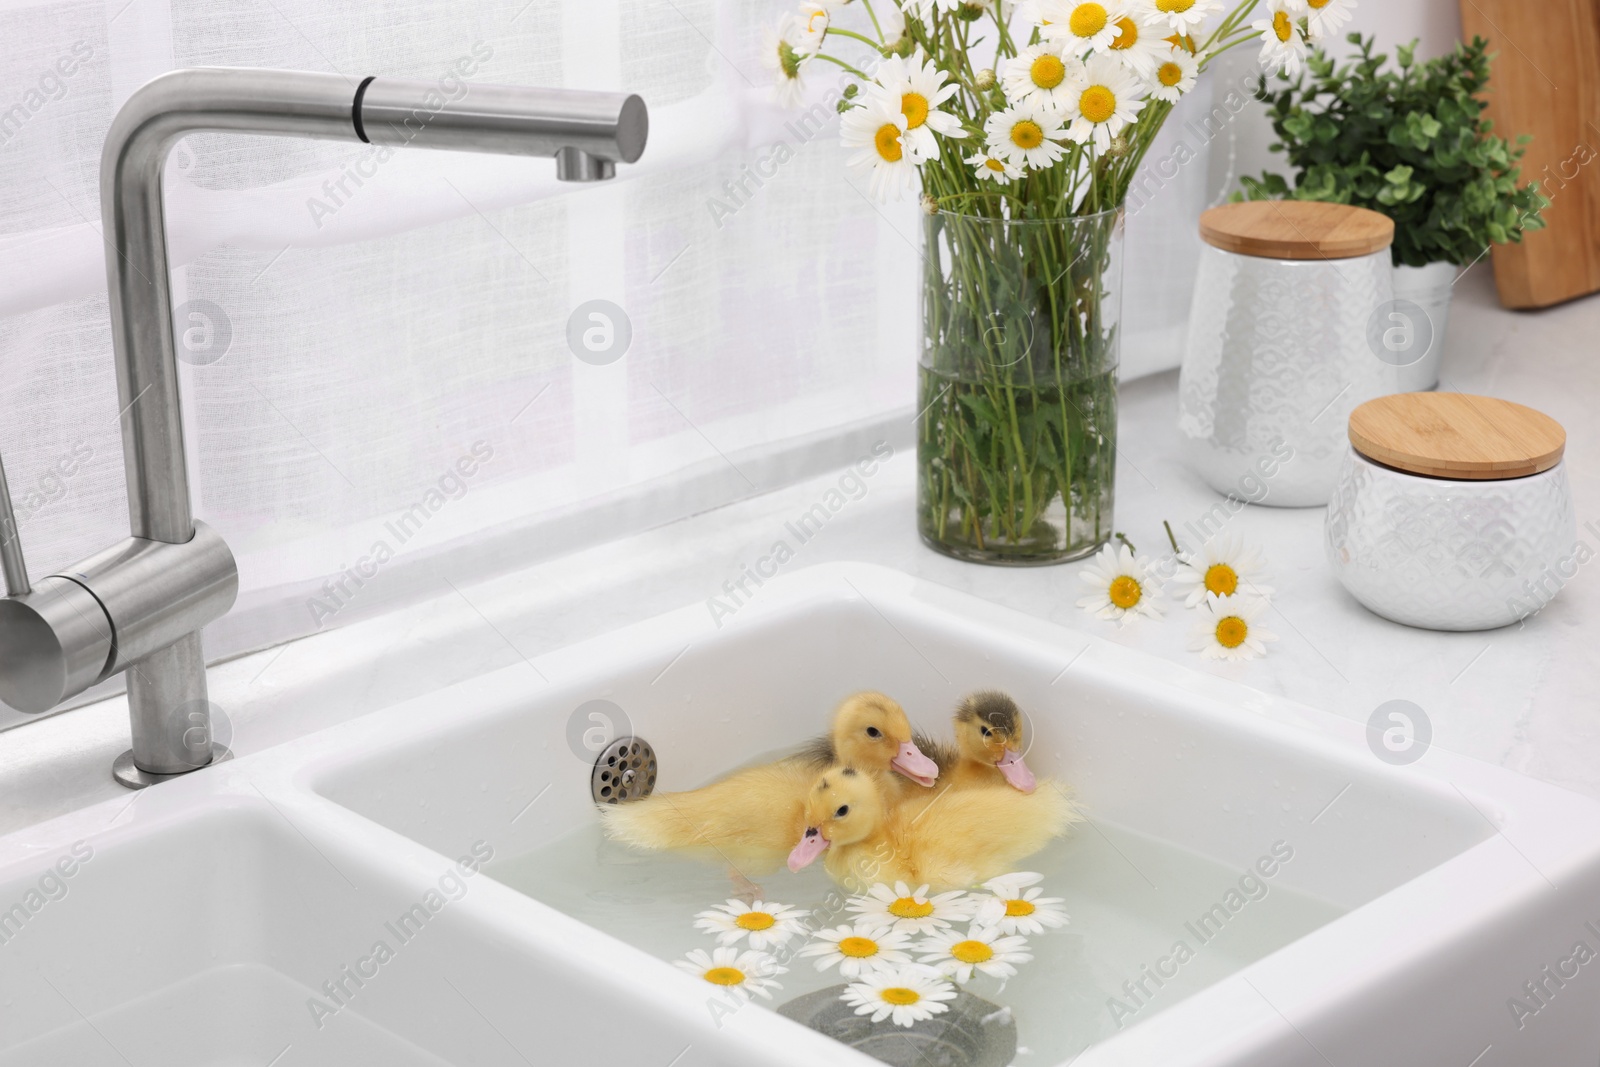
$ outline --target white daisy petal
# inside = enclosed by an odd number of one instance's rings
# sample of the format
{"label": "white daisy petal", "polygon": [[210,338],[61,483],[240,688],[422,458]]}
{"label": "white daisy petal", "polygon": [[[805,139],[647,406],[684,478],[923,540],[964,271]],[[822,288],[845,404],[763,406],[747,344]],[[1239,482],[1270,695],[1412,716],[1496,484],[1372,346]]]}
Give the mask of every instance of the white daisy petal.
{"label": "white daisy petal", "polygon": [[985,125],[985,134],[989,153],[1016,166],[1042,168],[1050,166],[1065,154],[1065,150],[1058,140],[1063,134],[1060,114],[1054,109],[1035,103],[1022,103],[991,115]]}
{"label": "white daisy petal", "polygon": [[678,968],[707,982],[724,988],[746,999],[752,994],[770,999],[772,990],[781,986],[773,977],[787,972],[787,968],[780,966],[772,956],[758,951],[741,951],[732,947],[719,947],[709,953],[700,949],[693,950],[675,964]]}
{"label": "white daisy petal", "polygon": [[1090,566],[1080,572],[1080,579],[1095,591],[1077,601],[1078,606],[1102,619],[1115,620],[1125,626],[1140,617],[1158,618],[1163,613],[1158,601],[1163,587],[1160,579],[1154,575],[1152,563],[1143,557],[1137,557],[1125,546],[1106,544],[1094,558]]}
{"label": "white daisy petal", "polygon": [[1032,961],[1032,955],[1026,951],[1026,937],[1004,934],[999,929],[974,926],[967,931],[947,930],[934,934],[919,944],[920,962],[933,966],[946,976],[959,983],[966,983],[976,972],[1003,979],[1013,977],[1017,972],[1017,966]]}
{"label": "white daisy petal", "polygon": [[1006,61],[1000,73],[1000,81],[1008,101],[1021,104],[1036,104],[1058,109],[1065,108],[1075,85],[1082,81],[1084,70],[1082,62],[1068,53],[1057,43],[1045,41],[1028,46]]}
{"label": "white daisy petal", "polygon": [[1150,90],[1153,97],[1169,102],[1175,102],[1184,94],[1193,89],[1198,76],[1198,61],[1182,47],[1173,47],[1166,53],[1150,75]]}
{"label": "white daisy petal", "polygon": [[906,138],[906,121],[899,108],[879,97],[869,95],[863,104],[847,111],[841,118],[841,142],[846,147],[858,150],[846,160],[848,166],[869,176],[869,193],[876,201],[900,200],[917,185],[920,160]]}
{"label": "white daisy petal", "polygon": [[853,898],[847,906],[850,911],[860,916],[862,921],[883,926],[903,934],[931,933],[971,918],[971,898],[963,891],[953,891],[929,896],[927,884],[913,888],[900,881],[891,886],[881,883],[871,887],[867,894]]}
{"label": "white daisy petal", "polygon": [[1152,0],[1151,5],[1159,17],[1165,20],[1173,32],[1187,35],[1198,29],[1207,19],[1221,11],[1223,7],[1222,0]]}
{"label": "white daisy petal", "polygon": [[1247,545],[1242,537],[1217,535],[1196,552],[1179,556],[1179,567],[1172,580],[1178,595],[1184,598],[1185,607],[1193,608],[1204,604],[1208,593],[1226,596],[1241,594],[1260,599],[1270,599],[1274,591],[1268,580],[1264,554],[1258,549]]}
{"label": "white daisy petal", "polygon": [[1164,39],[1168,34],[1166,23],[1147,9],[1148,0],[1141,4],[1137,3],[1117,21],[1118,32],[1108,48],[1106,53],[1120,61],[1141,78],[1150,78],[1171,47],[1172,43]]}
{"label": "white daisy petal", "polygon": [[1224,597],[1207,592],[1205,617],[1191,631],[1189,646],[1191,650],[1201,652],[1209,658],[1230,661],[1242,661],[1266,656],[1266,643],[1278,640],[1277,636],[1262,626],[1259,620],[1265,613],[1268,606],[1265,600],[1238,595]]}
{"label": "white daisy petal", "polygon": [[966,163],[973,166],[975,175],[981,181],[993,181],[999,183],[1014,181],[1023,175],[1023,167],[990,153],[984,152],[965,158]]}
{"label": "white daisy petal", "polygon": [[893,931],[880,923],[863,921],[817,931],[812,942],[799,949],[797,956],[816,958],[816,969],[823,972],[837,964],[841,976],[848,978],[862,977],[909,963],[910,934]]}
{"label": "white daisy petal", "polygon": [[1259,57],[1262,67],[1294,77],[1301,73],[1308,51],[1308,47],[1297,21],[1304,12],[1303,0],[1266,0],[1263,9],[1266,17],[1252,22],[1249,27],[1261,34],[1262,46]]}
{"label": "white daisy petal", "polygon": [[803,28],[798,17],[790,13],[782,19],[775,30],[770,29],[766,32],[764,45],[761,55],[764,66],[773,73],[775,97],[783,107],[796,107],[802,103],[806,94],[803,70],[809,59],[799,46]]}
{"label": "white daisy petal", "polygon": [[1087,61],[1084,81],[1069,101],[1064,115],[1068,122],[1066,136],[1079,144],[1092,143],[1102,152],[1109,148],[1112,139],[1133,122],[1147,101],[1145,97],[1146,87],[1122,62],[1105,55],[1094,55]]}
{"label": "white daisy petal", "polygon": [[1042,896],[1043,890],[1036,885],[1043,876],[1032,872],[1017,872],[992,879],[982,885],[992,896],[979,897],[972,925],[993,928],[1003,934],[1038,935],[1048,929],[1068,926],[1069,920],[1061,898]]}
{"label": "white daisy petal", "polygon": [[1353,18],[1353,10],[1357,5],[1356,0],[1307,0],[1307,25],[1310,39],[1314,41],[1324,40],[1338,33],[1340,29]]}
{"label": "white daisy petal", "polygon": [[868,1015],[873,1023],[890,1018],[895,1025],[908,1027],[948,1010],[948,1002],[956,997],[957,991],[932,968],[916,965],[910,965],[872,976],[860,982],[849,985],[840,999],[856,1009],[856,1015]]}
{"label": "white daisy petal", "polygon": [[808,928],[804,921],[805,911],[780,904],[757,901],[747,905],[741,901],[731,899],[725,903],[697,914],[694,928],[716,935],[720,945],[730,945],[747,938],[750,949],[764,950],[781,946],[797,935],[806,933]]}
{"label": "white daisy petal", "polygon": [[899,110],[905,118],[905,140],[918,161],[940,159],[940,145],[935,135],[959,137],[964,133],[959,118],[938,109],[959,91],[959,85],[927,58],[919,55],[908,59],[893,54],[880,63],[875,74],[875,80],[866,87],[868,95]]}
{"label": "white daisy petal", "polygon": [[1057,42],[1072,55],[1082,57],[1093,51],[1104,51],[1110,48],[1118,33],[1120,20],[1128,16],[1129,7],[1125,0],[1037,0],[1036,11],[1042,36],[1047,40]]}

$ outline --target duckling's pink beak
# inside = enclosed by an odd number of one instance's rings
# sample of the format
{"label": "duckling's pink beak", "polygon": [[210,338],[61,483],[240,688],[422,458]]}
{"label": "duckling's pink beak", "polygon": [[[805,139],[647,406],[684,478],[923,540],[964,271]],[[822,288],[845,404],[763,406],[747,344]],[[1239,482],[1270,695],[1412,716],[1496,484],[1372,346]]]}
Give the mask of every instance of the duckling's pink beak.
{"label": "duckling's pink beak", "polygon": [[797,872],[809,865],[829,847],[829,842],[817,828],[813,827],[806,830],[801,840],[790,853],[787,864],[791,872]]}
{"label": "duckling's pink beak", "polygon": [[1035,776],[1026,765],[1020,752],[1007,748],[1003,757],[996,765],[1007,782],[1012,786],[1025,794],[1034,792],[1037,784]]}
{"label": "duckling's pink beak", "polygon": [[890,767],[920,785],[927,787],[934,785],[938,774],[937,764],[931,759],[920,751],[914,742],[908,741],[900,745],[896,755],[891,761]]}

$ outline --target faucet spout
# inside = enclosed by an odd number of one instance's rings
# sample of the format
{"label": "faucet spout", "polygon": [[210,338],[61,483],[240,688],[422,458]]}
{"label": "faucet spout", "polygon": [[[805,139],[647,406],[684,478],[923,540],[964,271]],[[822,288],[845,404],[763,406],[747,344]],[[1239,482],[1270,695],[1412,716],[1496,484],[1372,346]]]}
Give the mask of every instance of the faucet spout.
{"label": "faucet spout", "polygon": [[[116,766],[118,781],[137,787],[203,766],[213,758],[200,629],[230,609],[237,592],[237,565],[219,536],[194,520],[182,432],[162,192],[162,173],[169,150],[180,137],[196,131],[223,131],[555,158],[561,180],[590,181],[611,178],[617,164],[638,160],[649,136],[646,105],[634,95],[462,83],[448,93],[438,83],[371,76],[357,83],[336,74],[240,68],[193,68],[164,73],[136,91],[113,118],[101,159],[102,214],[111,251],[106,260],[132,537],[64,572],[72,586],[50,583],[51,596],[85,589],[104,613],[92,640],[63,633],[53,599],[12,603],[13,629],[33,635],[34,644],[56,650],[48,673],[26,690],[34,711],[44,710],[117,670],[127,670],[133,747]],[[0,554],[9,580],[20,567],[20,551]],[[19,671],[0,652],[0,684]],[[106,662],[97,676],[91,660]]]}

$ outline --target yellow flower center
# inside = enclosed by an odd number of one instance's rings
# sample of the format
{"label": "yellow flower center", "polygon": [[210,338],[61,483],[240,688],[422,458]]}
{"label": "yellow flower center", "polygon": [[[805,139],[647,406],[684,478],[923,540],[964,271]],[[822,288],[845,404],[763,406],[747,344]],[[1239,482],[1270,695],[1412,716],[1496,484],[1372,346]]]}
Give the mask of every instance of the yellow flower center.
{"label": "yellow flower center", "polygon": [[1108,15],[1106,10],[1101,4],[1090,2],[1080,4],[1075,7],[1069,18],[1069,28],[1075,36],[1087,38],[1100,33],[1108,24]]}
{"label": "yellow flower center", "polygon": [[822,22],[822,28],[826,29],[828,22],[828,14],[824,11],[818,11],[811,14],[807,21],[807,31],[815,34],[818,30],[818,22]]}
{"label": "yellow flower center", "polygon": [[890,904],[887,910],[893,915],[899,918],[909,918],[918,919],[930,916],[934,910],[934,905],[929,901],[919,901],[911,897],[901,897]]}
{"label": "yellow flower center", "polygon": [[1172,87],[1178,85],[1182,78],[1183,71],[1179,65],[1173,62],[1166,62],[1159,67],[1157,73],[1158,80],[1163,86]]}
{"label": "yellow flower center", "polygon": [[1108,588],[1108,598],[1115,606],[1126,610],[1133,607],[1139,603],[1142,597],[1142,590],[1139,582],[1131,576],[1121,575],[1112,580]]}
{"label": "yellow flower center", "polygon": [[1156,0],[1156,8],[1163,13],[1182,13],[1191,9],[1196,0]]}
{"label": "yellow flower center", "polygon": [[1130,48],[1137,43],[1139,36],[1137,25],[1130,17],[1124,17],[1118,21],[1119,32],[1111,44],[1111,49],[1122,50]]}
{"label": "yellow flower center", "polygon": [[1116,98],[1112,91],[1105,86],[1093,85],[1084,90],[1079,101],[1079,109],[1082,115],[1092,123],[1099,124],[1107,121],[1115,114]]}
{"label": "yellow flower center", "polygon": [[1225,563],[1218,563],[1210,566],[1207,570],[1204,577],[1204,584],[1207,591],[1223,596],[1232,596],[1238,589],[1238,576],[1232,567]]}
{"label": "yellow flower center", "polygon": [[1044,139],[1043,129],[1036,123],[1030,120],[1021,120],[1012,127],[1010,134],[1012,142],[1022,149],[1032,149],[1041,145]]}
{"label": "yellow flower center", "polygon": [[1031,79],[1036,86],[1045,89],[1054,89],[1065,80],[1066,68],[1061,59],[1053,55],[1046,54],[1038,57],[1031,66],[1030,73]]}
{"label": "yellow flower center", "polygon": [[877,131],[874,137],[874,145],[881,158],[890,163],[901,161],[903,154],[903,148],[900,140],[901,132],[898,126],[885,124]]}
{"label": "yellow flower center", "polygon": [[733,986],[742,984],[746,978],[745,974],[737,968],[724,966],[711,968],[704,973],[705,980],[713,984],[724,986]]}
{"label": "yellow flower center", "polygon": [[1011,917],[1021,917],[1032,915],[1036,909],[1034,904],[1027,900],[1018,898],[1006,900],[1006,916]]}
{"label": "yellow flower center", "polygon": [[1191,55],[1195,55],[1197,51],[1196,44],[1191,36],[1182,34],[1174,34],[1164,39],[1175,48],[1180,48]]}
{"label": "yellow flower center", "polygon": [[1279,11],[1274,14],[1272,21],[1272,30],[1281,42],[1288,42],[1292,36],[1293,28],[1291,20],[1287,12]]}
{"label": "yellow flower center", "polygon": [[976,940],[966,940],[953,944],[950,949],[951,957],[964,964],[978,964],[990,960],[994,954],[992,947],[984,942]]}
{"label": "yellow flower center", "polygon": [[879,950],[878,944],[872,939],[856,936],[850,936],[840,940],[838,947],[841,954],[851,958],[861,959],[873,957],[878,954]]}
{"label": "yellow flower center", "polygon": [[1005,166],[1002,162],[993,158],[987,158],[983,165],[988,169],[995,172],[1004,172]]}
{"label": "yellow flower center", "polygon": [[1228,616],[1219,621],[1216,627],[1215,632],[1218,643],[1224,647],[1231,649],[1236,648],[1244,643],[1248,635],[1248,625],[1243,619],[1236,616]]}
{"label": "yellow flower center", "polygon": [[907,93],[902,95],[902,111],[907,120],[908,128],[913,129],[920,127],[925,123],[929,112],[929,107],[927,99],[919,93]]}
{"label": "yellow flower center", "polygon": [[1327,6],[1330,0],[1308,0],[1309,6],[1313,9],[1319,10]]}
{"label": "yellow flower center", "polygon": [[776,920],[771,914],[763,912],[748,912],[740,915],[735,921],[735,925],[742,929],[749,931],[761,931],[771,929],[775,924]]}
{"label": "yellow flower center", "polygon": [[907,1006],[916,1004],[922,999],[920,994],[915,990],[903,987],[889,987],[882,990],[879,995],[884,1002],[896,1006]]}

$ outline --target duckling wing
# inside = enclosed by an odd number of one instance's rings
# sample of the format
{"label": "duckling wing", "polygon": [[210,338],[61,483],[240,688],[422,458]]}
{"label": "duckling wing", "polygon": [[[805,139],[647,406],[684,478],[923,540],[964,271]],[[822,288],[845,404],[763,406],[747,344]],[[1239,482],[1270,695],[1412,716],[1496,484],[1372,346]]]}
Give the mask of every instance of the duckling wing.
{"label": "duckling wing", "polygon": [[813,774],[803,760],[793,758],[741,771],[697,790],[657,794],[638,800],[599,808],[604,830],[611,839],[641,849],[653,851],[679,851],[730,864],[748,874],[770,869],[782,861],[802,832],[804,795]]}
{"label": "duckling wing", "polygon": [[904,827],[909,866],[915,868],[918,880],[946,887],[964,888],[1016,869],[1021,861],[1039,851],[1082,817],[1060,784],[1045,779],[1032,794],[1024,794],[1006,785],[985,785],[949,791],[909,810]]}

